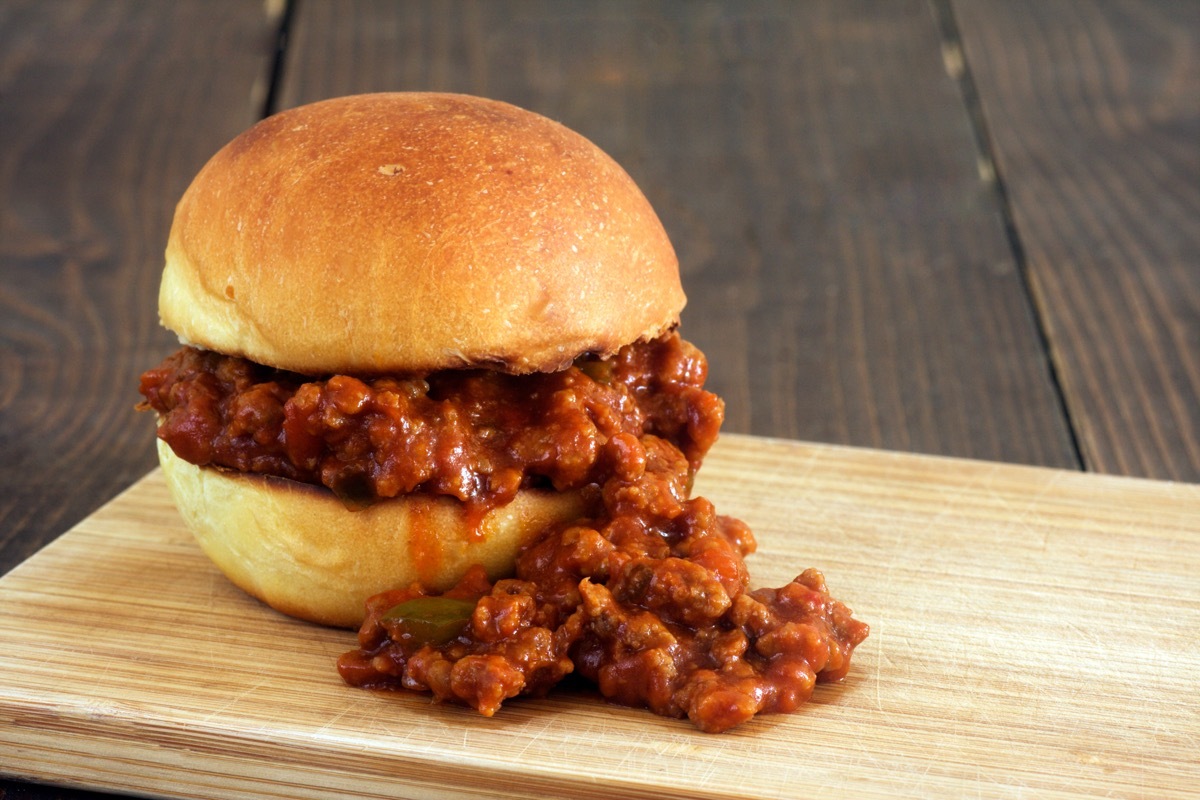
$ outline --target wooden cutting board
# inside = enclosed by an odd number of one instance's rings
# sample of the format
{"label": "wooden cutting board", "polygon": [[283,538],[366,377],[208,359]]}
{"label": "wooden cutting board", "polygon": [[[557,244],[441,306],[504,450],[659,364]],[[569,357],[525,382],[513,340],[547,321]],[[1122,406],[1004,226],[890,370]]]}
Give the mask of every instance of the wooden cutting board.
{"label": "wooden cutting board", "polygon": [[698,733],[685,723],[607,704],[579,689],[511,703],[492,720],[415,695],[374,693],[347,688],[334,671],[335,657],[353,645],[353,633],[319,628],[279,616],[239,593],[212,568],[183,530],[158,473],[153,473],[0,581],[0,773],[52,782],[181,797],[289,798],[364,797],[726,798],[731,797],[1197,797],[1200,774],[1200,487],[726,435],[713,452],[696,487],[723,511],[751,522],[761,547],[749,561],[757,585],[781,585],[807,566],[822,568],[833,591],[873,627],[845,683],[819,686],[812,702],[797,715],[761,717],[722,736]]}

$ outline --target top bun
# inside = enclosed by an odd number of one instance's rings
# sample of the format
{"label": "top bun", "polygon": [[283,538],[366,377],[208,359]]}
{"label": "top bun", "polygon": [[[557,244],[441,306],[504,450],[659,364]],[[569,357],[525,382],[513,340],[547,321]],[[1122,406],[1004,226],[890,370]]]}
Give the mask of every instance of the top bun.
{"label": "top bun", "polygon": [[518,373],[559,370],[584,353],[607,355],[635,340],[653,338],[676,324],[685,301],[674,252],[659,219],[629,176],[593,143],[557,123],[505,103],[453,94],[393,93],[344,97],[284,111],[257,124],[221,149],[199,173],[176,208],[160,293],[161,321],[189,344],[308,374],[422,372],[475,366]]}

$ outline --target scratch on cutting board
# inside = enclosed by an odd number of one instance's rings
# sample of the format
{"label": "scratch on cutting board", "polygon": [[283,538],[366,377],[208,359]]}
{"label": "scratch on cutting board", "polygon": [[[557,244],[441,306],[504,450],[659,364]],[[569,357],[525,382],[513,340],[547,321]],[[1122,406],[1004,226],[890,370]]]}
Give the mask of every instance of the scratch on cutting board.
{"label": "scratch on cutting board", "polygon": [[[542,739],[543,735],[550,726],[551,723],[549,719],[543,719],[542,723],[539,729],[531,734],[524,745],[515,756],[514,760],[519,762],[531,747]],[[464,737],[463,746],[467,747],[466,735],[464,730]]]}
{"label": "scratch on cutting board", "polygon": [[698,776],[699,786],[705,786],[709,785],[713,775],[717,771],[721,757],[728,744],[727,740],[722,739],[714,743],[716,747],[712,749],[709,759],[704,769]]}
{"label": "scratch on cutting board", "polygon": [[875,698],[876,711],[884,712],[883,695],[883,668],[885,645],[885,627],[877,623],[871,632],[877,653],[874,672]]}
{"label": "scratch on cutting board", "polygon": [[1045,498],[1056,491],[1066,476],[1064,472],[1050,471],[1045,472],[1046,479],[1035,492],[1023,494],[1024,502],[1018,505],[1010,502],[1011,494],[1006,495],[993,489],[994,478],[1001,472],[1001,467],[995,464],[977,484],[986,493],[988,498],[1002,506],[1006,512],[1011,512],[1012,524],[1022,530],[1031,531],[1034,527],[1027,522]]}
{"label": "scratch on cutting board", "polygon": [[688,770],[691,775],[696,771],[690,762],[697,756],[702,756],[707,759],[705,770],[696,776],[702,786],[708,783],[717,766],[717,761],[728,743],[723,737],[713,736],[713,741],[706,740],[703,748],[698,747],[685,736],[672,735],[662,738],[662,731],[641,731],[634,737],[629,740],[621,759],[614,766],[615,771],[620,772],[629,764],[636,768],[648,752],[661,759],[681,758],[689,762]]}
{"label": "scratch on cutting board", "polygon": [[269,676],[260,676],[256,682],[251,686],[246,688],[217,707],[203,718],[203,722],[208,722],[236,704],[244,698],[254,692],[266,685],[270,679]]}
{"label": "scratch on cutting board", "polygon": [[313,737],[322,736],[340,720],[348,714],[351,709],[350,705],[346,705],[313,732]]}

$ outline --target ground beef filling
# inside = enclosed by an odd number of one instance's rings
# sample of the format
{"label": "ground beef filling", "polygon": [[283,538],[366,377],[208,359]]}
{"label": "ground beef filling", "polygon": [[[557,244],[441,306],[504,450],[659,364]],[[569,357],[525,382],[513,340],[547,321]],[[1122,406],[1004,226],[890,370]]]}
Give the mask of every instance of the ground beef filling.
{"label": "ground beef filling", "polygon": [[482,512],[510,501],[521,488],[540,487],[568,490],[602,483],[610,467],[600,460],[603,444],[619,433],[665,438],[681,451],[694,470],[718,434],[724,409],[718,397],[702,389],[708,366],[699,350],[673,333],[653,341],[627,346],[609,360],[582,359],[573,367],[556,373],[513,376],[487,371],[447,371],[412,377],[380,377],[366,382],[343,374],[319,381],[204,350],[183,348],[141,377],[144,406],[160,414],[159,435],[179,457],[193,464],[274,475],[328,487],[351,506],[415,492],[453,496]]}
{"label": "ground beef filling", "polygon": [[360,380],[342,375],[319,381],[186,347],[141,377],[145,406],[160,414],[159,435],[187,462],[281,476],[327,486],[352,507],[416,491],[454,496],[480,514],[511,499],[522,487],[585,489],[589,518],[547,531],[518,558],[515,577],[490,584],[482,569],[473,569],[450,591],[434,597],[418,585],[372,597],[357,648],[338,660],[339,673],[352,686],[429,691],[438,700],[463,703],[491,716],[508,697],[543,694],[572,672],[591,681],[612,701],[690,720],[704,731],[723,731],[761,712],[792,711],[808,698],[816,681],[843,678],[854,647],[866,637],[868,628],[828,594],[821,574],[810,569],[782,588],[751,590],[744,558],[756,545],[745,524],[716,514],[708,500],[690,497],[691,478],[719,431],[724,411],[719,398],[703,390],[707,364],[699,351],[673,333],[650,342],[630,345],[608,360],[584,359],[561,373],[513,377],[485,371],[440,372],[421,377]]}

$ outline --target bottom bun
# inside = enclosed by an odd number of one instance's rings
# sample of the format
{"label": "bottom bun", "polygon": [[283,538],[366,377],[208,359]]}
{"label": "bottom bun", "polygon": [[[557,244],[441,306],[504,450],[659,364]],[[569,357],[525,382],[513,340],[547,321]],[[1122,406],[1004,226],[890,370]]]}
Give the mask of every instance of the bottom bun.
{"label": "bottom bun", "polygon": [[518,551],[549,526],[578,519],[584,507],[581,494],[534,490],[521,491],[512,502],[488,512],[474,535],[464,505],[452,498],[415,495],[381,501],[360,511],[349,511],[329,490],[277,477],[246,474],[193,465],[179,458],[162,440],[157,440],[160,463],[175,504],[203,551],[234,584],[282,613],[321,624],[353,628],[362,623],[366,598],[383,591],[419,583],[431,590],[449,589],[473,564],[482,564],[493,581],[511,574]]}

